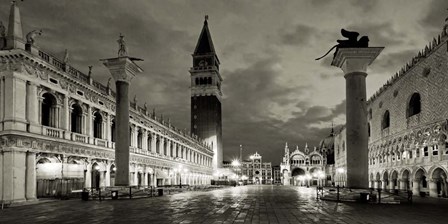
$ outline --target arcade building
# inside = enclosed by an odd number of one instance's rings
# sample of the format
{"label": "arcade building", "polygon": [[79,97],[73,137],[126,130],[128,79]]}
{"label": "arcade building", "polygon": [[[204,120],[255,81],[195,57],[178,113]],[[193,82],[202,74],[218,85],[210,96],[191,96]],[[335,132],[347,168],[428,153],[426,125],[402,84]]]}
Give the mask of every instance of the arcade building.
{"label": "arcade building", "polygon": [[[0,38],[0,202],[16,202],[34,200],[38,198],[68,194],[73,190],[114,186],[115,172],[114,154],[115,140],[120,137],[115,135],[115,92],[107,85],[102,84],[92,78],[91,67],[87,74],[70,65],[67,54],[63,60],[55,57],[37,46],[31,32],[24,36],[19,7],[14,0],[11,5],[8,28]],[[219,61],[215,53],[206,20],[193,57],[193,66],[190,70],[192,77],[192,122],[192,134],[179,129],[147,109],[146,104],[140,107],[135,100],[131,101],[129,110],[130,118],[129,126],[130,134],[130,184],[140,186],[156,186],[186,184],[191,185],[203,185],[210,184],[214,167],[220,167],[218,156],[222,155],[221,133],[220,90]]]}

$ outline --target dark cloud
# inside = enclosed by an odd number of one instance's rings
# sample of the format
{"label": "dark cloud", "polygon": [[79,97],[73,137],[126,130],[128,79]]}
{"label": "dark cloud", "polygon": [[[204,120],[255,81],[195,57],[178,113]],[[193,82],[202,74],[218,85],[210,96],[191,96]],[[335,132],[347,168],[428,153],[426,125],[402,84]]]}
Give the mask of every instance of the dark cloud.
{"label": "dark cloud", "polygon": [[358,0],[350,0],[350,3],[354,6],[360,8],[364,13],[369,12],[374,12],[375,9],[378,5],[378,1],[374,1]]}
{"label": "dark cloud", "polygon": [[315,28],[307,25],[301,24],[300,24],[295,25],[295,26],[281,32],[283,34],[281,37],[281,41],[283,44],[290,45],[295,45],[297,46],[309,44],[309,42],[313,40],[318,32],[319,31]]}
{"label": "dark cloud", "polygon": [[426,30],[432,32],[427,32],[427,37],[431,38],[440,33],[441,33],[444,23],[445,18],[448,18],[448,13],[446,9],[448,8],[448,1],[444,0],[432,0],[430,4],[428,4],[429,8],[425,15],[421,20],[420,23],[422,27]]}
{"label": "dark cloud", "polygon": [[397,52],[385,54],[383,55],[374,62],[371,67],[372,71],[376,71],[372,74],[388,72],[388,76],[391,76],[400,70],[406,63],[410,61],[412,57],[416,56],[418,53],[418,49],[414,49],[416,50],[405,50]]}
{"label": "dark cloud", "polygon": [[346,29],[348,30],[355,31],[359,32],[360,36],[368,36],[370,40],[369,46],[388,46],[388,47],[396,45],[400,45],[406,43],[407,38],[407,34],[396,30],[393,26],[391,22],[385,22],[381,23],[371,23],[353,24],[349,25]]}

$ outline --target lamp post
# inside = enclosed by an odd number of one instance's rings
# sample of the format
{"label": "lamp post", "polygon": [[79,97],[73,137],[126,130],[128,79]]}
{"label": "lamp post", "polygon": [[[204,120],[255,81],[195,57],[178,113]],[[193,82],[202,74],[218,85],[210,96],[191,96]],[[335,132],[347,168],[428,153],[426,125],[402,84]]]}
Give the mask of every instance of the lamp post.
{"label": "lamp post", "polygon": [[179,175],[179,187],[182,188],[182,174],[186,174],[188,173],[188,169],[185,168],[185,169],[180,165],[176,168],[174,168],[174,172]]}
{"label": "lamp post", "polygon": [[239,175],[239,173],[241,164],[240,161],[239,162],[236,158],[235,160],[233,160],[231,164],[233,168],[236,173],[237,177],[239,178],[240,173]]}

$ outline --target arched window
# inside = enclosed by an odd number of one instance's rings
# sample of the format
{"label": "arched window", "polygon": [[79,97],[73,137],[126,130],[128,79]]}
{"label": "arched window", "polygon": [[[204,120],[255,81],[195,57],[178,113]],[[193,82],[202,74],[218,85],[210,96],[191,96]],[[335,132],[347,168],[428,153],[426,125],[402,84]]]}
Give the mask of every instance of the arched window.
{"label": "arched window", "polygon": [[53,95],[49,93],[44,93],[43,96],[42,104],[41,109],[41,124],[45,126],[54,127],[56,127],[56,122],[57,124],[56,117],[56,99]]}
{"label": "arched window", "polygon": [[103,120],[101,115],[98,111],[94,113],[94,119],[93,123],[94,127],[94,137],[97,138],[102,138],[102,130]]}
{"label": "arched window", "polygon": [[420,113],[421,111],[421,101],[420,94],[418,93],[414,93],[411,97],[411,98],[408,105],[407,117],[411,117],[412,116]]}
{"label": "arched window", "polygon": [[140,149],[142,148],[142,143],[143,135],[142,130],[139,130],[137,134],[137,148],[141,148]]}
{"label": "arched window", "polygon": [[370,123],[366,124],[368,125],[368,136],[369,138],[371,134]]}
{"label": "arched window", "polygon": [[160,154],[160,137],[156,137],[156,152]]}
{"label": "arched window", "polygon": [[372,108],[370,108],[369,111],[369,119],[372,119]]}
{"label": "arched window", "polygon": [[195,84],[198,85],[199,83],[199,79],[197,78],[195,78]]}
{"label": "arched window", "polygon": [[115,120],[112,120],[111,127],[111,141],[114,142],[115,142],[116,136]]}
{"label": "arched window", "polygon": [[384,113],[382,121],[382,129],[384,129],[390,127],[390,115],[388,110]]}
{"label": "arched window", "polygon": [[208,77],[208,82],[206,83],[211,84],[212,84],[212,78],[210,77]]}
{"label": "arched window", "polygon": [[82,107],[77,104],[73,104],[71,110],[71,131],[77,133],[82,133]]}
{"label": "arched window", "polygon": [[167,142],[165,139],[163,147],[163,155],[167,155]]}

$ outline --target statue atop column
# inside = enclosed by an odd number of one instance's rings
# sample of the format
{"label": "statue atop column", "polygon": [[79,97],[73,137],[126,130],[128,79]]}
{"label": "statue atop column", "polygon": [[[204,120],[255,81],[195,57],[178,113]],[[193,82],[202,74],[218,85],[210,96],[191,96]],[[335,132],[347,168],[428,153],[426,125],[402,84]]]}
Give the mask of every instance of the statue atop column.
{"label": "statue atop column", "polygon": [[367,48],[369,40],[368,36],[363,36],[358,40],[359,33],[357,32],[352,31],[348,31],[344,29],[341,29],[341,32],[342,36],[348,38],[347,40],[337,40],[338,44],[334,45],[328,52],[321,57],[315,59],[315,60],[319,60],[323,58],[329,54],[336,47],[336,51],[334,55],[336,55],[340,47],[341,48]]}
{"label": "statue atop column", "polygon": [[119,39],[117,41],[119,45],[118,56],[120,57],[124,57],[128,56],[127,51],[127,49],[126,44],[124,40],[124,36],[120,33]]}

